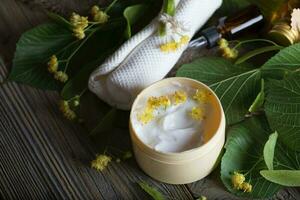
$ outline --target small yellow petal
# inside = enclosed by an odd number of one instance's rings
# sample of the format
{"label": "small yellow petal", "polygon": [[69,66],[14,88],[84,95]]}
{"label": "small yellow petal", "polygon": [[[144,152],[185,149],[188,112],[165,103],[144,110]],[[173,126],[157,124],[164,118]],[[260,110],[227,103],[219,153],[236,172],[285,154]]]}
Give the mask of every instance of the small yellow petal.
{"label": "small yellow petal", "polygon": [[191,113],[190,113],[192,118],[195,120],[200,120],[204,118],[204,112],[202,108],[200,107],[193,107]]}
{"label": "small yellow petal", "polygon": [[195,95],[194,93],[193,99],[197,101],[199,103],[204,103],[206,102],[208,98],[208,94],[207,92],[203,90],[197,89]]}
{"label": "small yellow petal", "polygon": [[243,184],[242,182],[241,190],[242,188],[243,192],[247,192],[248,193],[252,192],[252,185],[250,183],[246,182],[244,182]]}
{"label": "small yellow petal", "polygon": [[242,186],[245,180],[245,176],[244,175],[237,172],[234,172],[234,173],[231,178],[231,181],[233,185],[233,188],[238,190],[243,188],[242,187]]}
{"label": "small yellow petal", "polygon": [[111,157],[103,154],[99,155],[97,155],[96,159],[91,162],[91,167],[99,171],[100,171],[104,170],[112,159]]}
{"label": "small yellow petal", "polygon": [[174,104],[176,105],[186,102],[187,98],[187,94],[183,91],[176,91],[173,95]]}

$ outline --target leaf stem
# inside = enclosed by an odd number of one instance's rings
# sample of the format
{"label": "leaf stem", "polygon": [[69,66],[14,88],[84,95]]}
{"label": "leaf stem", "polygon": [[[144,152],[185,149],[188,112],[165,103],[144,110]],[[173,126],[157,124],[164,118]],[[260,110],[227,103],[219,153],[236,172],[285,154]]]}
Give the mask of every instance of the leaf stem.
{"label": "leaf stem", "polygon": [[68,58],[66,64],[64,71],[65,72],[66,72],[69,65],[70,61],[73,57],[78,51],[85,43],[98,29],[99,28],[95,29],[87,36],[86,37],[75,50]]}
{"label": "leaf stem", "polygon": [[252,40],[247,40],[239,42],[238,44],[233,47],[233,49],[235,49],[242,45],[247,43],[258,42],[266,42],[274,45],[275,46],[281,46],[279,45],[274,42],[270,40],[264,39],[250,39]]}
{"label": "leaf stem", "polygon": [[108,13],[118,0],[114,0],[105,10],[105,11],[103,12]]}

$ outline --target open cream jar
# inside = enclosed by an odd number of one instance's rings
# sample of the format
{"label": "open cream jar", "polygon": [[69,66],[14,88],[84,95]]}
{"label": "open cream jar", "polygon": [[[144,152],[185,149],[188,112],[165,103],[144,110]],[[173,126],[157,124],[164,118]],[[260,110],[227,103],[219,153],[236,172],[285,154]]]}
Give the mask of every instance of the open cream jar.
{"label": "open cream jar", "polygon": [[223,110],[219,100],[212,90],[205,85],[195,80],[186,78],[175,77],[162,80],[153,84],[142,91],[137,97],[133,104],[130,116],[130,132],[136,159],[140,167],[150,176],[160,181],[172,184],[184,184],[196,181],[206,176],[212,171],[224,144],[225,138],[225,118]]}

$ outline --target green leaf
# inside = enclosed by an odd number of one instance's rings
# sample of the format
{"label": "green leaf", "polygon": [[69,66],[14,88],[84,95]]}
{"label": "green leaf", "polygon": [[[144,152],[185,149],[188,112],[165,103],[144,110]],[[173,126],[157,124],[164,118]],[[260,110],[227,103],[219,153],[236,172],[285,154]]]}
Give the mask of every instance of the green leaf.
{"label": "green leaf", "polygon": [[267,77],[278,78],[283,78],[283,76],[287,73],[292,73],[300,69],[300,56],[299,58],[300,52],[300,43],[299,43],[292,45],[283,49],[280,51],[265,63],[262,67],[262,71],[263,75]]}
{"label": "green leaf", "polygon": [[127,26],[125,32],[125,34],[126,38],[130,38],[132,35],[132,31],[131,26],[136,23],[144,15],[148,8],[148,6],[143,4],[140,4],[136,5],[130,6],[125,9],[123,14],[127,22]]}
{"label": "green leaf", "polygon": [[[263,151],[265,142],[268,140],[268,135],[271,131],[268,126],[265,117],[253,117],[241,123],[230,128],[227,134],[228,136],[227,141],[225,147],[226,150],[221,163],[221,178],[224,184],[229,191],[239,196],[249,197],[254,198],[264,198],[269,197],[275,194],[281,187],[281,186],[266,180],[267,179],[262,178],[259,172],[263,169],[268,169],[263,159]],[[231,181],[231,177],[235,171],[244,174],[246,178],[246,181],[250,183],[253,187],[252,192],[250,193],[245,193],[241,191],[234,189]]]}
{"label": "green leaf", "polygon": [[264,85],[264,79],[261,79],[261,89],[259,93],[250,107],[248,111],[251,113],[254,112],[258,111],[263,106],[265,98]]}
{"label": "green leaf", "polygon": [[189,64],[183,65],[177,72],[176,76],[193,78],[202,82],[206,84],[212,88],[218,96],[220,98],[226,117],[227,124],[232,124],[243,120],[245,115],[248,111],[248,109],[253,102],[259,92],[260,82],[260,69],[251,69],[247,67],[243,67],[239,65],[234,65],[230,62],[222,58],[216,57],[207,57],[205,58],[201,58]]}
{"label": "green leaf", "polygon": [[269,170],[273,170],[273,164],[275,148],[278,136],[278,135],[277,131],[269,136],[269,138],[264,147],[263,153],[265,162]]}
{"label": "green leaf", "polygon": [[295,150],[300,151],[300,86],[299,82],[300,78],[300,73],[296,73],[288,76],[283,80],[270,80],[266,83],[267,89],[266,94],[267,92],[264,108],[269,121],[270,125],[273,130],[277,130],[281,141],[291,148]]}
{"label": "green leaf", "polygon": [[162,193],[159,192],[156,188],[151,186],[145,182],[138,182],[139,186],[147,193],[154,199],[152,200],[165,200],[165,198]]}
{"label": "green leaf", "polygon": [[113,108],[111,108],[111,109],[101,120],[97,125],[90,133],[91,136],[98,134],[96,133],[100,133],[104,132],[109,131],[114,127],[114,123],[117,116],[117,109]]}
{"label": "green leaf", "polygon": [[270,181],[284,186],[293,187],[299,187],[300,185],[300,170],[264,170],[260,171],[260,173],[264,178]]}
{"label": "green leaf", "polygon": [[164,0],[163,10],[165,14],[166,13],[171,16],[174,16],[176,8],[175,7],[175,0]]}
{"label": "green leaf", "polygon": [[236,60],[235,64],[240,64],[254,57],[263,53],[266,53],[271,51],[275,51],[283,49],[283,47],[281,46],[266,46],[268,47],[264,47],[257,49],[256,49],[252,51],[247,52],[247,53],[240,57]]}
{"label": "green leaf", "polygon": [[17,44],[17,46],[13,61],[13,67],[8,79],[23,83],[42,89],[57,90],[62,86],[58,81],[54,80],[53,75],[47,71],[47,62],[49,61],[50,57],[68,44],[74,40],[74,38],[71,33],[66,29],[59,25],[55,24],[44,24],[39,26],[24,33],[21,37]]}
{"label": "green leaf", "polygon": [[67,20],[63,17],[57,14],[52,12],[48,12],[47,14],[49,18],[53,20],[55,22],[65,27],[66,28],[71,29],[72,27],[69,21]]}

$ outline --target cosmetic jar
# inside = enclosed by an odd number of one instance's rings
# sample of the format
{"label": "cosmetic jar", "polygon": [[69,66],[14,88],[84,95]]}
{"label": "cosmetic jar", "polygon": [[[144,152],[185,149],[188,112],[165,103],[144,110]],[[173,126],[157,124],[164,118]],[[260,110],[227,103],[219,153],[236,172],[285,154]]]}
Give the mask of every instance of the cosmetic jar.
{"label": "cosmetic jar", "polygon": [[[163,79],[153,84],[145,89],[138,95],[133,104],[130,116],[129,126],[133,149],[136,161],[142,170],[151,177],[162,182],[173,184],[187,184],[202,179],[211,173],[217,163],[225,141],[225,116],[220,102],[217,96],[209,87],[202,83],[193,79],[177,77]],[[205,128],[203,132],[203,144],[195,148],[180,152],[162,152],[158,151],[146,144],[141,140],[136,132],[135,127],[133,123],[134,111],[139,102],[142,98],[163,87],[165,88],[174,83],[179,84],[193,88],[208,91],[211,95],[209,102],[213,108],[205,120]]]}

